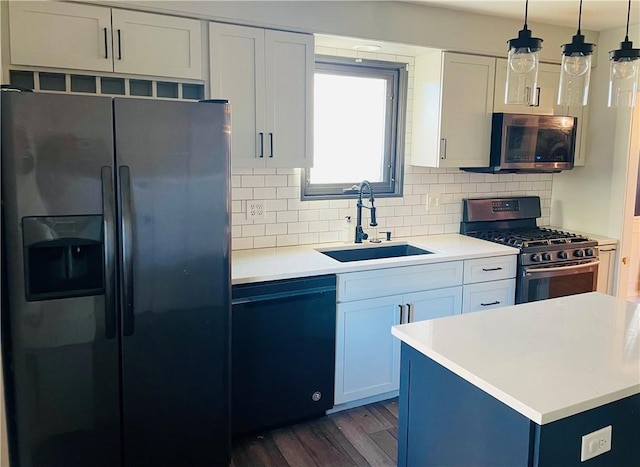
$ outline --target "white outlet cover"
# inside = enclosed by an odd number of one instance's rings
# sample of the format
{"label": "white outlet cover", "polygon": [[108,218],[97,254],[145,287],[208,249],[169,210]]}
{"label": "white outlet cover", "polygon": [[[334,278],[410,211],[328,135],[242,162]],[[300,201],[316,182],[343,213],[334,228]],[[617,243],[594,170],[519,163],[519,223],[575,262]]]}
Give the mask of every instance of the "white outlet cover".
{"label": "white outlet cover", "polygon": [[612,430],[612,425],[608,426],[593,432],[582,436],[581,454],[581,462],[583,462],[607,452],[611,450]]}
{"label": "white outlet cover", "polygon": [[252,201],[247,201],[247,219],[264,219],[266,211],[265,208],[265,201],[258,201],[254,200]]}

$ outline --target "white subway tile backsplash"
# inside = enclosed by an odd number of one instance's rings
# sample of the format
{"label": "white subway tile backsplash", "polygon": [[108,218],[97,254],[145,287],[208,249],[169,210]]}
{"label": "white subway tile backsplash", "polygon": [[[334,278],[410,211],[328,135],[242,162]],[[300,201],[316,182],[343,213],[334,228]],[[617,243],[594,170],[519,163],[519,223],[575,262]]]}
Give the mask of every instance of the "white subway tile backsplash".
{"label": "white subway tile backsplash", "polygon": [[263,218],[257,218],[253,220],[255,224],[270,224],[275,223],[277,222],[276,213],[277,212],[271,212],[267,211],[264,216]]}
{"label": "white subway tile backsplash", "polygon": [[284,187],[288,186],[288,175],[266,175],[265,178],[265,186],[274,187]]}
{"label": "white subway tile backsplash", "polygon": [[248,237],[265,236],[265,225],[264,224],[260,225],[242,225],[242,237]]}
{"label": "white subway tile backsplash", "polygon": [[299,187],[301,186],[301,182],[300,175],[296,174],[292,175],[288,175],[288,186],[293,187]]}
{"label": "white subway tile backsplash", "polygon": [[444,225],[440,224],[436,224],[434,225],[430,225],[428,230],[428,234],[430,235],[439,234],[443,234],[444,232]]}
{"label": "white subway tile backsplash", "polygon": [[242,187],[265,187],[265,177],[261,175],[243,175],[241,178]]}
{"label": "white subway tile backsplash", "polygon": [[276,245],[276,236],[263,236],[261,237],[256,237],[253,239],[254,243],[254,248],[264,248],[275,247]]}
{"label": "white subway tile backsplash", "polygon": [[277,222],[280,223],[286,223],[297,222],[299,217],[299,215],[297,211],[280,211],[278,212],[277,213]]}
{"label": "white subway tile backsplash", "polygon": [[[363,226],[373,239],[379,231],[390,230],[394,239],[403,237],[458,232],[462,208],[462,199],[466,197],[483,197],[537,195],[541,197],[542,217],[539,221],[540,225],[548,224],[550,217],[552,182],[552,174],[496,174],[466,173],[454,168],[434,168],[411,166],[411,120],[413,115],[414,57],[358,52],[347,49],[316,47],[316,52],[321,54],[397,61],[409,64],[409,87],[405,131],[405,161],[402,197],[376,199],[378,226],[373,228],[368,225],[370,217],[369,211],[363,209]],[[356,199],[342,200],[301,201],[300,169],[233,169],[231,177],[232,207],[232,246],[234,250],[313,244],[344,241],[345,216],[351,216],[354,225],[356,220]],[[266,215],[260,219],[246,219],[246,200],[265,200]],[[438,195],[440,206],[426,209],[428,195]]]}
{"label": "white subway tile backsplash", "polygon": [[267,212],[286,211],[288,208],[288,201],[285,199],[276,199],[272,200],[266,200],[265,204]]}
{"label": "white subway tile backsplash", "polygon": [[239,237],[237,238],[232,238],[232,250],[254,249],[254,241],[253,237]]}
{"label": "white subway tile backsplash", "polygon": [[287,232],[287,225],[286,223],[283,223],[279,224],[268,224],[265,226],[266,230],[266,232],[265,230],[266,235],[279,235],[286,234]]}
{"label": "white subway tile backsplash", "polygon": [[277,198],[281,199],[286,198],[299,198],[300,196],[300,189],[297,187],[279,187],[275,190],[277,190]]}
{"label": "white subway tile backsplash", "polygon": [[311,232],[309,233],[304,233],[299,235],[299,240],[298,240],[300,245],[309,244],[315,244],[319,243],[319,233],[317,232]]}
{"label": "white subway tile backsplash", "polygon": [[310,209],[306,210],[303,210],[299,212],[299,220],[302,221],[317,221],[319,217],[319,213],[320,211],[316,209]]}
{"label": "white subway tile backsplash", "polygon": [[309,232],[321,232],[328,231],[329,229],[329,221],[327,220],[323,220],[321,221],[313,221],[309,222]]}
{"label": "white subway tile backsplash", "polygon": [[309,223],[307,222],[295,222],[287,224],[287,233],[290,234],[294,234],[305,233],[309,232]]}
{"label": "white subway tile backsplash", "polygon": [[276,199],[276,188],[274,187],[264,187],[262,188],[254,188],[254,198],[258,200]]}
{"label": "white subway tile backsplash", "polygon": [[259,168],[257,169],[253,169],[253,174],[256,175],[272,175],[276,174],[277,169],[273,168]]}
{"label": "white subway tile backsplash", "polygon": [[341,238],[342,234],[343,235],[342,231],[327,231],[323,232],[319,232],[318,235],[318,243],[327,243],[336,242],[344,239]]}
{"label": "white subway tile backsplash", "polygon": [[232,191],[232,200],[252,200],[254,199],[253,190],[252,188],[232,188],[231,193]]}

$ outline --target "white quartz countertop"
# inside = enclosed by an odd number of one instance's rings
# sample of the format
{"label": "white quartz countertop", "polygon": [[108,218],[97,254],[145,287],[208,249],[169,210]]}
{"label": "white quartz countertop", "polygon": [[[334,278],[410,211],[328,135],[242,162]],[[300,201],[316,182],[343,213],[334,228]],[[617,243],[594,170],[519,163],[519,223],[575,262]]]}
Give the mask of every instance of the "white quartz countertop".
{"label": "white quartz countertop", "polygon": [[583,294],[396,326],[392,328],[392,334],[430,358],[540,425],[552,422],[629,396],[640,393],[640,305],[597,292]]}
{"label": "white quartz countertop", "polygon": [[[327,244],[234,251],[232,255],[232,285],[240,284],[312,276],[369,270],[477,258],[518,254],[519,250],[514,248],[457,234],[444,234],[407,238],[376,244],[366,242],[358,245],[337,243]],[[408,244],[434,252],[432,254],[347,262],[341,262],[321,253],[317,249],[327,250],[349,248],[369,248],[397,244]]]}

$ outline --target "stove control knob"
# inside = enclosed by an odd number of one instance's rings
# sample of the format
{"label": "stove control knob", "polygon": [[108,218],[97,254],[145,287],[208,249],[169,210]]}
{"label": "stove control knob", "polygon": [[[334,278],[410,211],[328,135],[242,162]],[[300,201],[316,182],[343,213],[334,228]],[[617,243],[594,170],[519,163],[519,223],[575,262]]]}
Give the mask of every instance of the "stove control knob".
{"label": "stove control knob", "polygon": [[584,252],[581,250],[575,250],[573,254],[576,257],[582,257],[584,256]]}
{"label": "stove control knob", "polygon": [[567,253],[565,251],[561,251],[559,252],[558,253],[558,258],[561,259],[567,259]]}
{"label": "stove control knob", "polygon": [[540,255],[538,254],[532,254],[530,258],[532,262],[539,262],[541,259]]}
{"label": "stove control knob", "polygon": [[593,249],[589,248],[588,248],[586,249],[585,250],[585,256],[594,256],[594,252]]}
{"label": "stove control knob", "polygon": [[542,259],[545,261],[550,261],[551,259],[551,255],[548,253],[543,253],[542,255]]}

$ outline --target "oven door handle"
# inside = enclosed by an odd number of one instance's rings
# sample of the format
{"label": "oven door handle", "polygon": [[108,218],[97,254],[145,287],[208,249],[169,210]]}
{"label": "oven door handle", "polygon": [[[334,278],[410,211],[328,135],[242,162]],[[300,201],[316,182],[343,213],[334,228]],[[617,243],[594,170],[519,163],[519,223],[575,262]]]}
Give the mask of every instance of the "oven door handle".
{"label": "oven door handle", "polygon": [[551,272],[567,270],[573,270],[597,265],[601,262],[599,260],[569,266],[565,266],[542,268],[531,268],[525,267],[525,273],[538,272]]}

